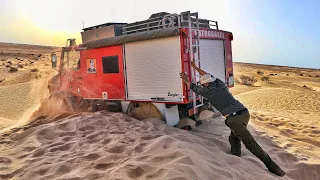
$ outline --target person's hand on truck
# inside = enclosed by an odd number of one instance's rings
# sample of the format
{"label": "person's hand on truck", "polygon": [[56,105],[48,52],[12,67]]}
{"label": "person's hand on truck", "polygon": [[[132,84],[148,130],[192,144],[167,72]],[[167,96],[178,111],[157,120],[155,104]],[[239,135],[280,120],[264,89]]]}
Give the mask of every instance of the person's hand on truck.
{"label": "person's hand on truck", "polygon": [[188,80],[188,76],[183,72],[181,72],[180,75],[181,78],[186,85],[190,86],[190,81]]}
{"label": "person's hand on truck", "polygon": [[196,66],[195,61],[191,61],[191,65],[194,69]]}
{"label": "person's hand on truck", "polygon": [[201,76],[205,75],[206,74],[208,73],[196,66],[195,61],[191,61],[191,66],[197,71],[198,71]]}

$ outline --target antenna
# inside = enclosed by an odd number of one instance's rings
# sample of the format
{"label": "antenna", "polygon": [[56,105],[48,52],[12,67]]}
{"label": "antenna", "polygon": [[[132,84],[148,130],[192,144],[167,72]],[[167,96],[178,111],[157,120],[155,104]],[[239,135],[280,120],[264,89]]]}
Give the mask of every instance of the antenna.
{"label": "antenna", "polygon": [[82,21],[83,27],[84,30],[84,21]]}

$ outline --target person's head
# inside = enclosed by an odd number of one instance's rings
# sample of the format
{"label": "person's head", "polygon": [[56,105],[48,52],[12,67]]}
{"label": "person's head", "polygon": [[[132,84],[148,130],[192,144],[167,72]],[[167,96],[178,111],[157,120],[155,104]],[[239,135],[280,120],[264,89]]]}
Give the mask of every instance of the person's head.
{"label": "person's head", "polygon": [[206,74],[202,76],[201,76],[200,80],[200,84],[205,87],[207,87],[211,81],[212,82],[213,82],[217,79],[215,77],[210,74]]}
{"label": "person's head", "polygon": [[92,58],[90,61],[90,68],[93,69],[95,68],[94,60]]}

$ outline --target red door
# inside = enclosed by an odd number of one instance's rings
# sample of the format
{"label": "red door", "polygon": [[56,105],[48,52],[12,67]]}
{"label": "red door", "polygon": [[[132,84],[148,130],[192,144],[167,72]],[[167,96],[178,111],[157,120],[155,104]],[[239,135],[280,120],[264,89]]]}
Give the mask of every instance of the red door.
{"label": "red door", "polygon": [[82,83],[82,87],[80,91],[81,96],[86,99],[97,99],[120,100],[125,100],[124,72],[123,68],[122,45],[118,46],[114,46],[87,50],[81,51],[81,57],[80,68]]}

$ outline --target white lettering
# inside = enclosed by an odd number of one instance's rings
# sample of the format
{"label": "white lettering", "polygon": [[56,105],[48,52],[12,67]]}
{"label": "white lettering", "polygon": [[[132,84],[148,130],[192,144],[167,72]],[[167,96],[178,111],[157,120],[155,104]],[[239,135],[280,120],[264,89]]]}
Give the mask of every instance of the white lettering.
{"label": "white lettering", "polygon": [[225,37],[223,32],[214,31],[200,30],[199,33],[200,37],[209,38],[220,38],[224,39]]}

